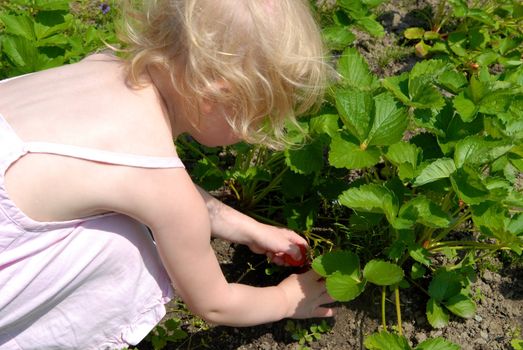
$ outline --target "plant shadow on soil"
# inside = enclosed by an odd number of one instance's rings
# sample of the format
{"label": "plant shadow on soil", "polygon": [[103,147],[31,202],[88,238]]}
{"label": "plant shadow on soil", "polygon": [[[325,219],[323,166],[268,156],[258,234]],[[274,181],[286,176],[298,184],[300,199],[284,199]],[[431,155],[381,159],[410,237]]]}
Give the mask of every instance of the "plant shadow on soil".
{"label": "plant shadow on soil", "polygon": [[[487,270],[478,274],[478,278],[472,288],[477,291],[477,313],[473,318],[465,320],[452,317],[447,327],[440,329],[433,329],[427,322],[425,312],[426,296],[413,287],[401,292],[402,322],[404,334],[414,346],[428,338],[441,336],[460,345],[463,350],[499,350],[511,349],[510,339],[522,337],[523,317],[523,261],[515,267],[499,267],[498,272]],[[175,350],[190,349],[228,349],[293,350],[300,349],[298,341],[292,338],[292,333],[285,328],[287,320],[251,327],[201,326],[188,311],[173,305],[168,306],[168,314],[165,319],[177,318],[182,320],[183,328],[189,333],[189,337],[182,341],[168,344],[165,349]],[[347,303],[334,303],[337,313],[334,318],[325,319],[331,328],[329,332],[322,334],[320,339],[306,345],[311,349],[344,350],[355,350],[364,349],[363,342],[365,336],[380,329],[381,321],[380,300],[382,291],[377,288],[368,288],[357,299]],[[279,268],[271,275],[265,274],[265,268],[269,266],[264,257],[250,252],[248,248],[230,244],[220,240],[213,240],[213,247],[225,275],[230,282],[240,282],[248,285],[259,286],[275,285],[289,274],[298,271],[293,268]],[[388,295],[386,310],[388,330],[392,330],[396,321],[395,306]],[[307,330],[310,326],[320,324],[323,319],[310,319],[308,320],[294,320],[295,325]],[[136,347],[141,350],[153,349],[151,344],[145,341]],[[256,303],[262,301],[252,300]]]}

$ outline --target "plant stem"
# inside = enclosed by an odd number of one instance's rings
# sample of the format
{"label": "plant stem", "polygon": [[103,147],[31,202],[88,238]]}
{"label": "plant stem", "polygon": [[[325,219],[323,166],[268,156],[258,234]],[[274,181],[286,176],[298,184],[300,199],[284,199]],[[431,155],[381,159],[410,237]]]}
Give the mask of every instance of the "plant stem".
{"label": "plant stem", "polygon": [[501,244],[495,244],[479,242],[471,241],[446,241],[444,242],[439,242],[428,248],[428,250],[439,250],[439,248],[450,247],[456,249],[487,249],[491,250],[506,249],[511,249]]}
{"label": "plant stem", "polygon": [[277,176],[273,178],[271,182],[258,194],[256,196],[251,202],[251,206],[254,206],[261,200],[271,191],[272,191],[277,184],[280,183],[281,179],[286,172],[288,168],[284,168]]}
{"label": "plant stem", "polygon": [[386,299],[386,286],[383,286],[382,289],[381,311],[382,321],[382,326],[385,331],[387,331],[386,318],[386,313],[385,309],[386,309],[385,305]]}
{"label": "plant stem", "polygon": [[397,318],[398,330],[399,335],[401,336],[402,334],[402,326],[401,311],[400,300],[399,289],[398,285],[395,285],[394,291],[395,293],[395,302]]}

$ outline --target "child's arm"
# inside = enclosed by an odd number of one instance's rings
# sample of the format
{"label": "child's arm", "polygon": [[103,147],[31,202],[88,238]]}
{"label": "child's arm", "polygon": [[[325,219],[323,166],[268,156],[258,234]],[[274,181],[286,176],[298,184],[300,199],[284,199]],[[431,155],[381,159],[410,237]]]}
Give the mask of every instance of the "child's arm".
{"label": "child's arm", "polygon": [[226,325],[241,326],[255,325],[279,320],[286,317],[303,318],[332,316],[334,310],[320,306],[333,301],[326,293],[324,282],[313,271],[299,275],[292,275],[276,286],[260,288],[227,282],[222,272],[210,243],[211,222],[208,209],[202,197],[186,172],[181,169],[152,170],[148,169],[137,169],[132,175],[126,174],[126,184],[121,184],[120,192],[124,194],[118,200],[117,209],[134,217],[152,229],[162,261],[177,291],[191,310],[209,322]]}
{"label": "child's arm", "polygon": [[232,242],[247,245],[254,252],[260,254],[267,254],[273,262],[281,265],[285,264],[282,256],[286,254],[289,255],[296,261],[302,260],[301,252],[299,246],[307,247],[308,245],[305,239],[294,232],[290,230],[261,223],[246,215],[226,205],[212,196],[202,188],[197,187],[208,209],[211,226],[211,234],[216,237]]}

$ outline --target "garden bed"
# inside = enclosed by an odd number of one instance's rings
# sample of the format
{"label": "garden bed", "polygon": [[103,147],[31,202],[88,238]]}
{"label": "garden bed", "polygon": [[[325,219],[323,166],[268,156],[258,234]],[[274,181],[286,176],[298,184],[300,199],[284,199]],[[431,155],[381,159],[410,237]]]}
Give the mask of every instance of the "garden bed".
{"label": "garden bed", "polygon": [[[401,301],[402,307],[404,333],[413,346],[428,338],[441,336],[461,346],[462,350],[502,350],[511,349],[510,340],[523,337],[523,266],[505,265],[494,258],[489,269],[485,269],[473,285],[477,298],[477,313],[473,318],[466,320],[454,317],[446,328],[438,330],[434,329],[428,324],[425,313],[427,297],[415,290],[402,295]],[[179,342],[168,344],[165,349],[224,349],[295,350],[300,349],[299,341],[292,338],[293,332],[288,329],[287,320],[259,326],[242,328],[206,325],[193,317],[177,300],[168,306],[169,312],[166,319],[174,317],[182,320],[183,328],[189,333],[189,337]],[[336,304],[337,312],[335,318],[326,319],[330,330],[321,334],[321,338],[305,345],[312,349],[339,350],[364,350],[363,337],[374,332],[380,327],[380,293],[377,288],[368,291],[354,301]],[[253,285],[265,285],[274,284],[292,269],[270,276],[265,275],[264,270],[267,266],[262,259],[243,247],[236,247],[220,240],[214,240],[213,245],[220,263],[230,282],[236,281],[243,276],[242,282]],[[310,333],[310,327],[321,323],[321,319],[293,321],[295,325]],[[151,343],[145,341],[136,348],[141,350],[152,349]],[[393,314],[393,303],[389,302],[387,311]],[[250,267],[260,264],[254,271]]]}
{"label": "garden bed", "polygon": [[[512,349],[511,340],[523,338],[523,260],[506,253],[497,253],[477,266],[477,277],[470,287],[476,307],[476,315],[467,319],[451,316],[448,324],[444,328],[434,329],[427,320],[426,307],[428,296],[415,287],[401,292],[401,300],[403,334],[413,347],[430,338],[442,337],[456,344],[464,350],[483,350]],[[208,325],[191,315],[179,300],[170,304],[167,319],[174,318],[181,321],[181,328],[189,334],[187,338],[166,345],[167,349],[332,349],[365,349],[363,343],[366,336],[381,329],[381,289],[368,287],[358,298],[349,302],[336,304],[338,314],[323,325],[320,319],[293,321],[283,320],[279,322],[253,327],[241,328]],[[414,46],[406,41],[403,34],[408,27],[428,27],[427,18],[433,17],[441,1],[433,0],[405,1],[391,0],[373,10],[386,31],[382,37],[377,38],[364,31],[352,30],[356,35],[353,45],[366,60],[371,71],[380,78],[395,76],[408,71],[418,62],[422,60],[415,52]],[[264,271],[268,266],[263,258],[250,253],[246,248],[235,246],[216,239],[213,245],[221,265],[229,281],[245,283],[258,286],[275,284],[294,270],[284,268],[269,276]],[[392,292],[388,297],[386,307],[387,315],[396,315]],[[145,341],[137,347],[143,349],[152,348],[151,342]],[[520,172],[515,185],[520,191],[522,177]],[[396,329],[393,321],[388,320],[388,330]]]}

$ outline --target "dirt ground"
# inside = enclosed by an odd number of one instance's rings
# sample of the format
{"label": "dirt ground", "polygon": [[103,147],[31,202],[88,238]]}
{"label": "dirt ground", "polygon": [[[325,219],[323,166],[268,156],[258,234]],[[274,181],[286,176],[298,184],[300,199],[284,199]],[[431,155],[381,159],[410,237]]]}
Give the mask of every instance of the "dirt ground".
{"label": "dirt ground", "polygon": [[[511,350],[510,341],[514,338],[523,338],[523,264],[519,264],[519,268],[505,267],[498,259],[493,259],[490,268],[497,271],[486,270],[478,274],[478,278],[472,288],[476,294],[477,312],[473,318],[466,320],[454,317],[446,328],[438,330],[432,329],[426,320],[425,309],[427,297],[414,288],[402,293],[401,298],[403,332],[413,347],[427,338],[441,336],[461,346],[462,350]],[[168,316],[182,319],[185,330],[189,332],[189,337],[181,342],[168,345],[165,349],[178,350],[186,349],[287,350],[300,350],[299,342],[292,338],[292,332],[286,330],[286,320],[260,326],[241,328],[205,325],[198,322],[176,301],[169,305],[170,311]],[[306,345],[311,349],[340,350],[364,350],[363,342],[364,336],[377,331],[380,326],[380,291],[376,289],[367,289],[365,293],[352,302],[335,304],[337,311],[336,317],[326,320],[331,329],[320,338]],[[268,277],[263,270],[267,267],[264,258],[250,253],[245,247],[233,246],[221,240],[214,240],[213,245],[222,268],[230,282],[237,282],[240,278],[242,283],[261,286],[275,284],[293,270],[287,268]],[[294,322],[303,329],[321,323],[321,318]],[[389,302],[387,308],[387,317],[390,322],[388,326],[392,327],[396,317],[393,303]],[[150,349],[150,343],[137,346],[141,350]]]}
{"label": "dirt ground", "polygon": [[[513,338],[523,338],[523,260],[516,268],[493,258],[491,269],[480,271],[473,287],[476,296],[477,312],[473,318],[467,320],[452,318],[448,326],[439,330],[432,329],[426,320],[425,309],[427,297],[414,288],[407,292],[402,292],[401,301],[404,333],[413,347],[429,337],[441,336],[460,345],[463,350],[486,350],[511,349],[510,342]],[[378,8],[379,20],[386,29],[386,35],[382,38],[373,38],[364,33],[359,33],[355,45],[365,57],[375,73],[382,77],[398,74],[411,68],[417,60],[411,47],[402,41],[402,33],[407,27],[426,26],[427,22],[419,14],[419,10],[432,11],[439,0],[391,0]],[[170,304],[170,316],[182,319],[184,327],[191,335],[182,342],[168,345],[166,349],[227,349],[296,350],[301,348],[298,342],[291,337],[292,333],[286,330],[286,320],[270,324],[247,328],[213,327],[195,321],[179,303]],[[328,321],[331,330],[321,335],[321,339],[306,344],[310,349],[353,350],[363,349],[363,337],[378,330],[380,326],[380,296],[378,290],[369,289],[354,301],[337,305],[337,315]],[[229,281],[256,285],[275,284],[291,271],[287,270],[270,276],[264,274],[264,261],[244,248],[232,246],[223,241],[214,241],[213,245],[223,269]],[[321,322],[317,319],[296,322],[294,323],[304,329]],[[391,324],[395,321],[394,305],[390,302],[386,313]],[[150,348],[150,344],[144,343],[137,347],[142,350]],[[251,266],[257,266],[254,271],[250,271]]]}

